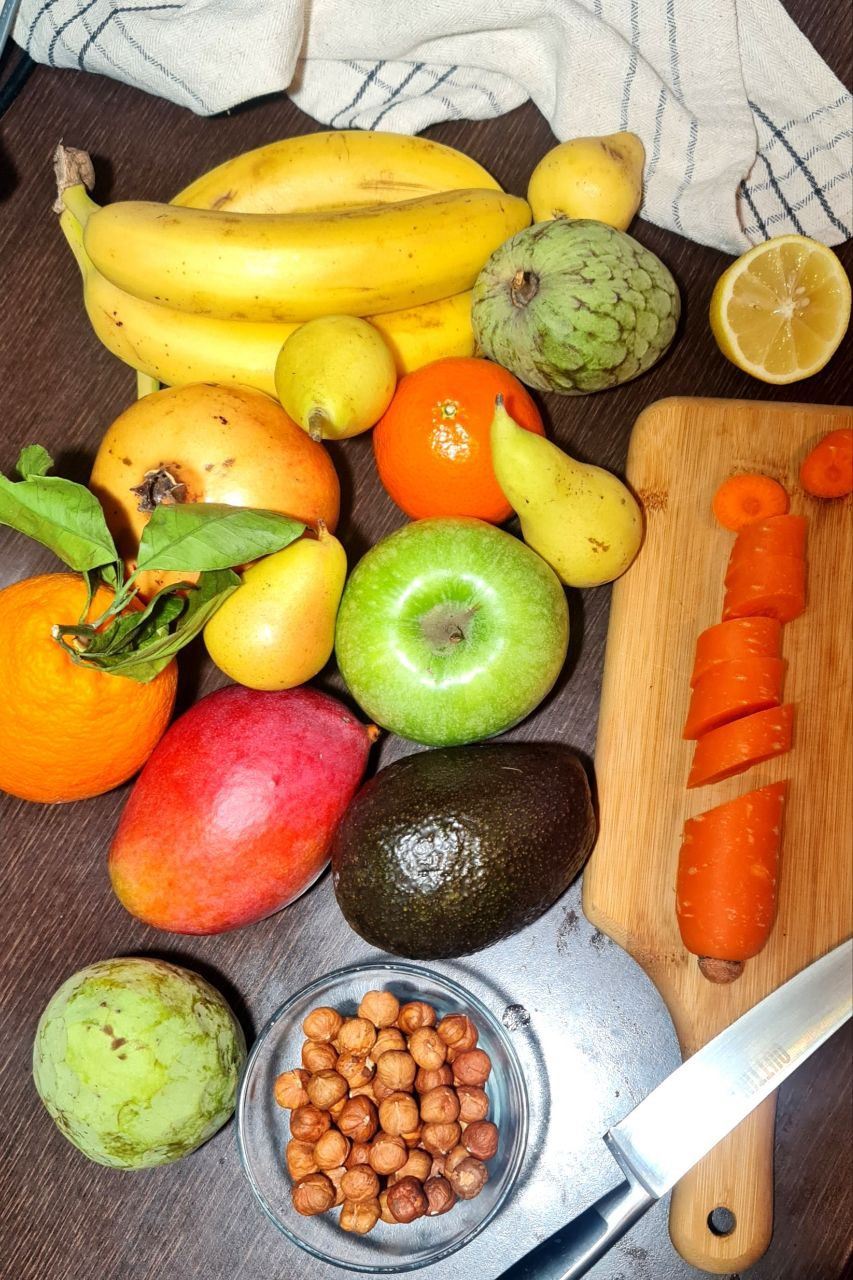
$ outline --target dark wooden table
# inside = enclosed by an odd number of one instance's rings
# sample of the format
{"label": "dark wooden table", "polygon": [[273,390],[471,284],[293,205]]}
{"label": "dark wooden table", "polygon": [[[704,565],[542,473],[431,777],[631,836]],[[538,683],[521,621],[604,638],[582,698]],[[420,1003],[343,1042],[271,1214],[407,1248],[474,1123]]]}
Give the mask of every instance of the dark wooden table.
{"label": "dark wooden table", "polygon": [[[29,1075],[32,1037],[38,1015],[55,988],[79,966],[113,954],[150,953],[185,961],[210,976],[228,994],[251,1035],[289,992],[333,966],[366,953],[339,920],[327,877],[304,898],[274,919],[227,936],[193,939],[161,934],[129,918],[108,889],[104,857],[128,788],[85,803],[45,808],[0,798],[3,867],[0,918],[2,949],[0,1275],[11,1280],[292,1280],[309,1274],[305,1260],[257,1213],[239,1170],[231,1126],[179,1166],[129,1176],[88,1163],[61,1138],[37,1100]],[[82,312],[79,277],[52,215],[51,151],[60,137],[94,154],[100,198],[166,198],[191,178],[229,155],[271,139],[317,127],[281,97],[209,121],[105,79],[38,68],[0,125],[0,257],[3,281],[0,467],[8,473],[23,442],[40,441],[56,456],[60,473],[85,481],[99,436],[134,394],[133,377],[96,343]],[[776,1232],[769,1251],[749,1275],[756,1280],[839,1280],[851,1250],[850,1038],[839,1034],[781,1091],[776,1146]],[[633,419],[652,400],[675,394],[840,402],[849,396],[847,372],[838,358],[808,383],[790,388],[764,387],[738,372],[715,349],[706,322],[712,284],[727,262],[724,256],[639,222],[635,234],[670,265],[682,289],[687,313],[675,347],[664,363],[638,382],[603,396],[545,402],[553,436],[580,457],[620,469]],[[517,734],[526,737],[557,735],[587,754],[592,753],[609,596],[604,589],[584,595],[581,651],[572,678]],[[532,163],[553,141],[543,118],[529,105],[497,121],[436,127],[434,137],[460,146],[488,167],[508,189],[523,192]],[[344,539],[354,553],[403,521],[375,479],[369,440],[362,437],[335,451],[345,491]],[[638,1247],[625,1248],[594,1272],[604,1280],[659,1280],[700,1276],[678,1260],[667,1240],[662,1206]],[[842,78],[850,73],[850,30],[846,3],[791,0],[790,11]],[[0,530],[0,585],[56,566],[49,553]],[[183,664],[181,707],[222,682],[196,651]],[[557,947],[541,964],[560,965],[573,916],[565,902],[555,909]],[[640,993],[646,980],[627,960],[620,980]],[[472,1276],[461,1253],[443,1276]],[[672,1065],[670,1040],[657,1074]],[[402,748],[387,740],[383,762]]]}

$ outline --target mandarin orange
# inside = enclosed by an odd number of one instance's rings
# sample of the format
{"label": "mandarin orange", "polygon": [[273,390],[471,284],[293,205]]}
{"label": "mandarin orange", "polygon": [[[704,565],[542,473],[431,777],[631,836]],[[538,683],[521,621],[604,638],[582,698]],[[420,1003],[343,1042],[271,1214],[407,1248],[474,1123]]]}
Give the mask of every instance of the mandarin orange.
{"label": "mandarin orange", "polygon": [[[166,728],[173,710],[178,668],[174,661],[148,684],[75,664],[50,635],[53,624],[76,624],[85,606],[86,590],[82,577],[69,573],[53,573],[26,579],[0,590],[0,789],[22,799],[49,803],[87,798],[106,792],[129,778],[142,766]],[[105,587],[96,589],[87,619],[98,618],[108,606],[113,593]]]}
{"label": "mandarin orange", "polygon": [[428,364],[402,378],[388,409],[372,432],[375,457],[380,479],[395,503],[410,517],[467,516],[502,524],[513,512],[497,482],[491,462],[490,429],[497,395],[502,393],[509,415],[523,428],[544,436],[544,428],[537,406],[519,380],[496,363],[480,358],[450,357]]}

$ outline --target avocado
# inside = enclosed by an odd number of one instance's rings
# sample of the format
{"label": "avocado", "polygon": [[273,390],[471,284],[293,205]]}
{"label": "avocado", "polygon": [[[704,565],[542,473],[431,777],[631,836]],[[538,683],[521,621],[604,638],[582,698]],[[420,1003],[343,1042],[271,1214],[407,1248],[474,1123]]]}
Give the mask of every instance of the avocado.
{"label": "avocado", "polygon": [[395,954],[420,959],[444,959],[480,950],[532,923],[554,903],[578,874],[592,849],[596,829],[587,776],[577,756],[565,745],[512,742],[445,748],[408,756],[385,767],[358,792],[337,829],[331,851],[334,891],[346,920],[368,943]]}

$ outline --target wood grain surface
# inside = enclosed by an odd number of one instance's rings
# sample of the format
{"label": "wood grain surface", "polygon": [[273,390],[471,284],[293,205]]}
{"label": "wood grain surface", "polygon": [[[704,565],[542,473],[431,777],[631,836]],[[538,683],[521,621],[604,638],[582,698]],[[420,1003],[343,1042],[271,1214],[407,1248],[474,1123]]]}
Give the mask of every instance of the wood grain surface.
{"label": "wood grain surface", "polygon": [[[256,1211],[235,1158],[231,1126],[180,1166],[128,1176],[92,1165],[67,1146],[37,1101],[30,1078],[31,1035],[44,1004],[65,976],[97,958],[128,953],[156,954],[186,962],[209,976],[232,1001],[251,1036],[290,991],[361,952],[347,941],[326,877],[299,902],[270,921],[218,938],[180,938],[151,930],[127,916],[108,889],[104,857],[128,788],[83,804],[42,808],[3,797],[0,803],[2,845],[0,1063],[0,1276],[13,1280],[294,1280],[333,1273],[314,1269]],[[203,170],[248,147],[318,127],[284,98],[276,96],[215,119],[204,119],[110,80],[39,67],[0,124],[0,266],[2,270],[0,469],[9,471],[23,442],[39,440],[57,457],[59,472],[85,481],[100,435],[133,396],[133,379],[96,342],[83,315],[78,274],[51,214],[51,153],[58,139],[92,150],[98,174],[97,198],[167,198]],[[770,1249],[750,1273],[751,1280],[840,1280],[851,1249],[850,1037],[838,1035],[781,1092],[776,1138],[776,1230]],[[581,399],[543,399],[552,437],[579,457],[622,471],[632,422],[645,407],[667,395],[696,395],[841,403],[849,398],[847,369],[839,357],[805,386],[768,389],[738,372],[716,351],[706,324],[713,283],[728,259],[639,221],[633,233],[667,262],[680,284],[686,310],[674,349],[649,375],[619,390]],[[559,738],[592,757],[610,592],[602,589],[571,597],[573,640],[568,669],[548,702],[513,735],[520,739]],[[505,188],[523,193],[531,166],[553,141],[545,121],[530,104],[494,122],[455,122],[429,131],[431,137],[460,146],[492,171]],[[360,438],[332,450],[344,490],[343,536],[352,562],[375,540],[404,522],[375,477],[369,439]],[[665,1216],[641,1247],[631,1243],[595,1270],[602,1280],[698,1280],[701,1274],[679,1261],[667,1237]],[[791,0],[790,11],[842,79],[849,77],[851,36],[845,0]],[[50,555],[2,529],[0,536],[0,586],[55,566]],[[181,707],[223,682],[195,650],[182,662]],[[637,968],[627,980],[642,1007],[646,980]],[[378,757],[385,763],[407,748],[389,738]],[[458,1277],[494,1280],[466,1269],[464,1254],[458,1256]],[[562,954],[541,959],[546,982]],[[622,1038],[643,1034],[629,1019]],[[319,683],[340,688],[332,670]],[[853,266],[849,245],[842,253],[848,272]]]}
{"label": "wood grain surface", "polygon": [[[633,428],[626,475],[646,506],[646,538],[642,556],[613,592],[595,761],[601,819],[599,838],[584,880],[583,906],[588,917],[639,961],[668,1003],[684,1053],[693,1052],[805,965],[848,937],[853,927],[853,658],[849,636],[853,607],[853,501],[822,503],[799,490],[798,471],[805,454],[829,431],[853,425],[853,409],[671,397],[647,409]],[[774,476],[792,496],[791,511],[808,517],[808,610],[784,629],[785,700],[796,706],[795,751],[716,785],[685,789],[694,744],[682,738],[697,635],[722,617],[723,583],[733,538],[713,517],[710,501],[719,484],[734,472],[755,470]],[[716,986],[702,977],[695,957],[683,949],[676,920],[674,886],[684,820],[763,785],[789,779],[777,921],[769,943],[731,986]],[[720,1273],[747,1267],[765,1252],[772,1230],[772,1146],[774,1102],[771,1098],[691,1172],[673,1194],[669,1231],[681,1254],[694,1264]],[[733,1212],[736,1226],[728,1235],[714,1235],[706,1220],[720,1206]]]}

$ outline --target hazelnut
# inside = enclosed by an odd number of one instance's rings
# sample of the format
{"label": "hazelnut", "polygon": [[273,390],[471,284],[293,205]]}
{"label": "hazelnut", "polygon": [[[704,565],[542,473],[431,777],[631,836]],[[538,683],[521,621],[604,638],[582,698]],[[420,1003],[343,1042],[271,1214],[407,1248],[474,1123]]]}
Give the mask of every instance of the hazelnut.
{"label": "hazelnut", "polygon": [[489,1110],[489,1100],[485,1091],[480,1086],[466,1085],[460,1085],[455,1089],[459,1102],[459,1120],[463,1123],[468,1124],[487,1118]]}
{"label": "hazelnut", "polygon": [[379,1196],[380,1210],[380,1217],[382,1222],[392,1225],[398,1225],[398,1221],[391,1213],[387,1203],[388,1191],[384,1190]]}
{"label": "hazelnut", "polygon": [[461,1135],[461,1127],[456,1121],[446,1123],[427,1123],[423,1125],[421,1140],[423,1147],[432,1154],[447,1154],[460,1143]]}
{"label": "hazelnut", "polygon": [[332,1208],[336,1195],[334,1185],[324,1173],[314,1172],[294,1184],[291,1189],[291,1196],[294,1209],[303,1216],[312,1216],[323,1213]]}
{"label": "hazelnut", "polygon": [[435,1008],[423,1001],[411,1001],[401,1006],[397,1019],[397,1026],[408,1036],[421,1027],[434,1027],[437,1019]]}
{"label": "hazelnut", "polygon": [[471,1019],[464,1015],[456,1014],[447,1016],[440,1021],[437,1028],[438,1033],[444,1043],[458,1052],[462,1052],[475,1047],[478,1040],[478,1031]]}
{"label": "hazelnut", "polygon": [[469,1156],[454,1167],[448,1175],[452,1188],[460,1199],[467,1200],[475,1198],[481,1191],[488,1179],[488,1172],[485,1164],[481,1161]]}
{"label": "hazelnut", "polygon": [[361,1017],[346,1019],[341,1026],[337,1036],[337,1043],[342,1054],[348,1052],[360,1055],[367,1055],[374,1045],[377,1033],[372,1023]]}
{"label": "hazelnut", "polygon": [[400,1135],[410,1150],[416,1148],[421,1145],[422,1131],[423,1126],[419,1123],[416,1128],[411,1131],[404,1133]]}
{"label": "hazelnut", "polygon": [[335,1069],[338,1058],[338,1054],[332,1044],[315,1042],[310,1040],[303,1043],[301,1057],[303,1066],[310,1074],[326,1070]]}
{"label": "hazelnut", "polygon": [[385,1084],[375,1076],[371,1084],[375,1100],[380,1103],[388,1098],[398,1091],[391,1086]]}
{"label": "hazelnut", "polygon": [[394,1135],[400,1135],[413,1130],[419,1125],[419,1115],[417,1103],[409,1093],[395,1092],[379,1104],[379,1118],[382,1129],[387,1133]]}
{"label": "hazelnut", "polygon": [[460,1143],[451,1150],[444,1158],[443,1173],[445,1177],[449,1177],[454,1168],[458,1166],[461,1161],[469,1158],[469,1154],[466,1148]]}
{"label": "hazelnut", "polygon": [[294,1181],[298,1181],[319,1170],[314,1154],[314,1144],[297,1139],[291,1139],[287,1144],[285,1151],[285,1158],[289,1174]]}
{"label": "hazelnut", "polygon": [[309,1101],[305,1086],[309,1078],[307,1071],[298,1068],[281,1074],[274,1081],[274,1099],[281,1108],[294,1109],[304,1105]]}
{"label": "hazelnut", "polygon": [[375,1068],[368,1061],[366,1056],[346,1052],[337,1057],[335,1068],[340,1075],[346,1080],[351,1088],[356,1088],[366,1085],[372,1080]]}
{"label": "hazelnut", "polygon": [[379,1126],[378,1116],[376,1107],[370,1099],[362,1096],[348,1099],[345,1103],[337,1121],[340,1132],[358,1143],[368,1143],[375,1135]]}
{"label": "hazelnut", "polygon": [[327,1109],[333,1123],[337,1124],[348,1099],[345,1095],[337,1102]]}
{"label": "hazelnut", "polygon": [[398,1017],[400,1005],[396,997],[391,992],[374,990],[366,993],[359,1006],[358,1013],[360,1017],[370,1022],[377,1028],[388,1027],[392,1026]]}
{"label": "hazelnut", "polygon": [[[442,1154],[434,1154],[432,1158],[430,1173],[430,1178],[440,1177],[444,1176],[445,1171],[446,1157]],[[462,1148],[463,1152],[466,1149]]]}
{"label": "hazelnut", "polygon": [[336,1129],[330,1128],[318,1141],[314,1147],[314,1159],[319,1169],[324,1171],[328,1169],[343,1166],[349,1153],[350,1145],[349,1139]]}
{"label": "hazelnut", "polygon": [[330,1042],[335,1039],[338,1034],[343,1022],[342,1016],[333,1008],[321,1006],[309,1012],[302,1024],[302,1030],[308,1040],[320,1042]]}
{"label": "hazelnut", "polygon": [[323,1170],[333,1185],[336,1193],[333,1207],[342,1204],[345,1197],[341,1188],[342,1178],[346,1171],[345,1167],[342,1166],[337,1168]]}
{"label": "hazelnut", "polygon": [[370,1052],[370,1059],[377,1064],[379,1059],[385,1052],[394,1051],[406,1051],[406,1041],[401,1031],[395,1027],[387,1027],[381,1029]]}
{"label": "hazelnut", "polygon": [[388,1207],[395,1219],[399,1222],[407,1223],[425,1215],[428,1209],[428,1201],[424,1191],[422,1183],[412,1176],[401,1179],[388,1188],[388,1195],[387,1199]]}
{"label": "hazelnut", "polygon": [[365,1085],[350,1088],[350,1098],[363,1097],[367,1098],[373,1102],[377,1102],[373,1080]]}
{"label": "hazelnut", "polygon": [[380,1215],[380,1205],[378,1199],[354,1202],[345,1199],[341,1209],[339,1224],[342,1230],[362,1235],[369,1233],[375,1227]]}
{"label": "hazelnut", "polygon": [[407,1051],[388,1051],[383,1054],[376,1064],[376,1077],[384,1085],[395,1091],[408,1091],[412,1089],[417,1071],[417,1066],[415,1060]]}
{"label": "hazelnut", "polygon": [[323,1070],[312,1076],[306,1087],[311,1103],[321,1110],[327,1110],[346,1097],[348,1092],[348,1085],[346,1080],[334,1070]]}
{"label": "hazelnut", "polygon": [[484,1084],[488,1078],[491,1070],[491,1060],[483,1050],[474,1048],[458,1055],[453,1062],[454,1083],[480,1086]]}
{"label": "hazelnut", "polygon": [[292,1111],[290,1117],[290,1128],[293,1138],[313,1144],[330,1128],[331,1120],[327,1113],[309,1103]]}
{"label": "hazelnut", "polygon": [[420,1101],[420,1114],[423,1121],[429,1123],[449,1123],[457,1120],[460,1113],[460,1103],[454,1089],[447,1085],[442,1085],[422,1095]]}
{"label": "hazelnut", "polygon": [[374,1170],[367,1165],[359,1165],[346,1171],[341,1184],[345,1199],[351,1201],[359,1201],[370,1200],[378,1197],[380,1189],[379,1178]]}
{"label": "hazelnut", "polygon": [[405,1143],[401,1137],[383,1132],[379,1132],[371,1143],[369,1155],[369,1163],[371,1168],[380,1175],[387,1175],[395,1172],[402,1168],[408,1158],[409,1153]]}
{"label": "hazelnut", "polygon": [[424,1184],[424,1192],[427,1198],[428,1203],[427,1216],[438,1216],[447,1212],[455,1205],[457,1198],[456,1194],[448,1180],[442,1176],[429,1178]]}
{"label": "hazelnut", "polygon": [[473,1157],[483,1161],[488,1161],[496,1154],[499,1142],[499,1133],[495,1124],[487,1120],[479,1120],[468,1125],[463,1135],[462,1143]]}
{"label": "hazelnut", "polygon": [[353,1141],[349,1154],[344,1163],[347,1169],[369,1163],[370,1153],[371,1149],[370,1144],[365,1142]]}
{"label": "hazelnut", "polygon": [[425,1150],[416,1149],[409,1151],[406,1163],[395,1173],[391,1177],[392,1182],[407,1177],[413,1177],[423,1182],[430,1176],[432,1165],[432,1157]]}
{"label": "hazelnut", "polygon": [[447,1049],[434,1027],[421,1027],[412,1033],[409,1039],[409,1051],[412,1057],[419,1067],[430,1070],[435,1070],[444,1065]]}
{"label": "hazelnut", "polygon": [[415,1088],[419,1094],[423,1094],[443,1085],[451,1085],[453,1077],[452,1069],[449,1065],[445,1064],[434,1070],[419,1068],[415,1080]]}

